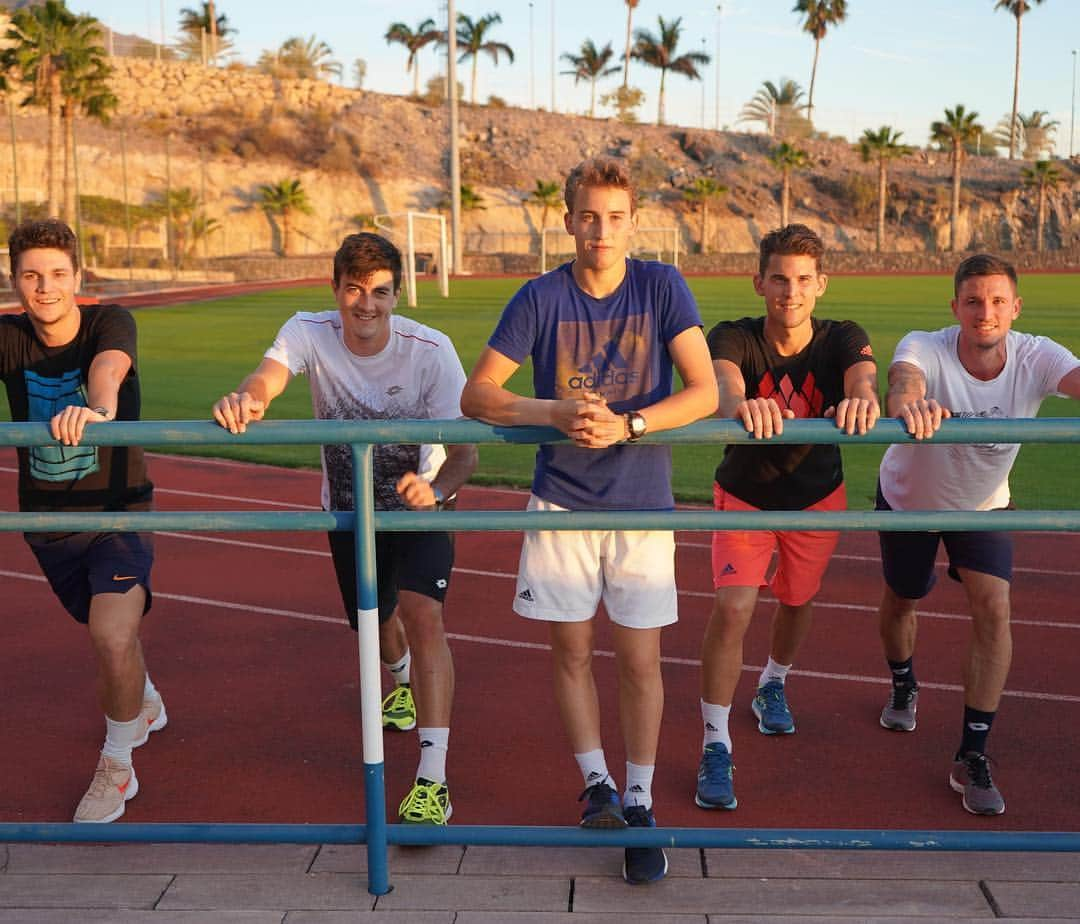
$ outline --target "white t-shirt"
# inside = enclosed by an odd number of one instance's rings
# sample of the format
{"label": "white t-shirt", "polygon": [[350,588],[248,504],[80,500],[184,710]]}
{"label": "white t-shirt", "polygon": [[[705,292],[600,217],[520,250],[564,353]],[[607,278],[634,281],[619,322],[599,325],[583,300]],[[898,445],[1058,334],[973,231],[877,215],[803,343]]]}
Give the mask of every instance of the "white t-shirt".
{"label": "white t-shirt", "polygon": [[[933,332],[914,331],[901,339],[891,361],[904,362],[918,367],[926,377],[926,395],[950,410],[954,418],[1034,418],[1044,398],[1055,393],[1062,378],[1080,364],[1068,349],[1045,337],[1011,331],[1007,334],[1005,367],[992,381],[981,381],[967,372],[958,358],[959,325]],[[949,444],[934,446],[931,442],[908,442],[890,445],[880,466],[880,488],[889,506],[898,510],[986,510],[1006,507],[1010,499],[1008,477],[1021,445],[1017,444]]]}
{"label": "white t-shirt", "polygon": [[[356,356],[344,344],[339,311],[299,312],[287,321],[264,356],[285,365],[293,375],[306,375],[310,381],[313,411],[317,419],[368,420],[427,419],[455,419],[461,417],[460,398],[465,382],[465,373],[450,338],[441,332],[403,316],[392,315],[390,341],[380,353],[372,356]],[[405,509],[394,487],[398,479],[407,472],[417,472],[430,481],[446,459],[443,445],[376,445],[374,452],[375,506],[381,510]],[[351,452],[347,444],[322,448],[323,479],[322,502],[324,509],[353,510]]]}

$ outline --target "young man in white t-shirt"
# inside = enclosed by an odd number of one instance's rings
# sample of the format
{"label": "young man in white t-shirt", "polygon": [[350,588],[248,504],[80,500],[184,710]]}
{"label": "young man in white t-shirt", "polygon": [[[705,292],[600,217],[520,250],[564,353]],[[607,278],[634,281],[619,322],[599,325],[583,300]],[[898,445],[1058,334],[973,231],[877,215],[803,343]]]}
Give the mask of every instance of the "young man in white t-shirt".
{"label": "young man in white t-shirt", "polygon": [[[889,371],[888,414],[900,418],[916,441],[930,439],[947,417],[1018,418],[1035,416],[1043,399],[1055,393],[1080,399],[1080,362],[1068,349],[1046,338],[1010,330],[1022,307],[1014,267],[994,256],[982,254],[966,258],[956,270],[951,308],[958,324],[935,332],[914,331],[899,342]],[[879,720],[884,728],[901,731],[915,730],[918,687],[913,666],[917,601],[927,595],[935,582],[934,562],[939,541],[945,542],[951,576],[963,583],[972,620],[972,635],[964,670],[964,724],[949,781],[970,813],[994,815],[1004,813],[1005,803],[991,776],[985,748],[1011,663],[1010,584],[1012,573],[1012,539],[1006,532],[881,532],[880,539],[886,587],[880,609],[880,632],[893,680],[893,693]],[[992,510],[1010,506],[1008,476],[1020,446],[1016,444],[926,446],[917,442],[891,445],[883,457],[879,475],[878,510]]]}
{"label": "young man in white t-shirt", "polygon": [[[402,261],[397,247],[377,234],[349,234],[335,255],[332,284],[337,310],[297,313],[283,326],[257,369],[212,408],[217,423],[237,434],[250,422],[259,420],[295,374],[309,377],[314,414],[318,419],[453,419],[461,416],[460,397],[466,377],[452,343],[444,333],[393,313],[400,293]],[[414,784],[398,810],[403,822],[445,824],[452,812],[446,779],[446,760],[454,682],[453,666],[443,624],[443,606],[453,562],[453,542],[449,532],[381,532],[375,537],[381,658],[399,684],[383,703],[383,724],[403,731],[419,725],[420,759]],[[477,465],[476,446],[380,445],[374,452],[375,507],[380,510],[440,509],[467,480]],[[327,510],[353,509],[351,453],[348,446],[324,446],[323,455],[322,505]],[[352,629],[357,629],[354,542],[352,533],[327,534],[343,601]]]}

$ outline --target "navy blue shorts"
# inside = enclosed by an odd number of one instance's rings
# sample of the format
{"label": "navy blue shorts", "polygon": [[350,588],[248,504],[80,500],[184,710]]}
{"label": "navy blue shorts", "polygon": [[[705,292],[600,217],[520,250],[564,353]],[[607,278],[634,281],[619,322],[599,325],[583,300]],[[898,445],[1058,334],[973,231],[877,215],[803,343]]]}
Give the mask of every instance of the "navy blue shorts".
{"label": "navy blue shorts", "polygon": [[[377,532],[375,543],[379,622],[384,623],[391,617],[397,604],[399,590],[411,591],[443,603],[447,592],[454,559],[453,535],[448,532],[435,531],[431,532]],[[342,600],[351,628],[357,629],[357,602],[354,534],[350,531],[328,533],[329,544]]]}
{"label": "navy blue shorts", "polygon": [[[960,581],[957,569],[962,568],[998,577],[1011,583],[1013,559],[1013,542],[1011,534],[995,531],[919,532],[890,532],[879,532],[881,555],[885,582],[896,595],[905,599],[921,599],[928,594],[936,582],[934,566],[939,542],[943,542],[949,559],[948,575]],[[878,485],[876,510],[891,510]]]}
{"label": "navy blue shorts", "polygon": [[85,624],[89,621],[91,597],[104,593],[126,593],[136,586],[142,586],[147,593],[143,613],[149,611],[152,601],[150,576],[153,559],[152,536],[148,533],[121,532],[117,533],[75,533],[52,539],[42,534],[24,534],[26,539],[52,589],[64,607],[76,621]]}

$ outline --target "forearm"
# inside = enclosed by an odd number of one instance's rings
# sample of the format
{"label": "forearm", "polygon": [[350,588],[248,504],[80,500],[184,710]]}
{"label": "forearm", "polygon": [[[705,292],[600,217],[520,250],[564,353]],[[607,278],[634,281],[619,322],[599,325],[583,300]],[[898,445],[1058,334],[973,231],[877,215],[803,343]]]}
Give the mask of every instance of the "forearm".
{"label": "forearm", "polygon": [[118,350],[98,355],[92,362],[88,372],[86,394],[87,404],[91,409],[104,408],[108,418],[115,419],[118,408],[118,396],[119,390],[131,366],[130,357]]}
{"label": "forearm", "polygon": [[718,397],[715,382],[706,381],[692,384],[652,405],[639,411],[646,420],[649,433],[673,429],[684,426],[711,415],[717,408]]}
{"label": "forearm", "polygon": [[432,481],[432,485],[440,490],[444,497],[451,498],[468,480],[478,465],[478,451],[476,446],[472,444],[461,444],[447,447],[447,457]]}
{"label": "forearm", "polygon": [[272,389],[265,376],[257,371],[247,375],[236,389],[237,394],[247,393],[256,400],[264,403],[267,408],[279,392]]}
{"label": "forearm", "polygon": [[896,416],[904,406],[926,397],[926,378],[920,369],[907,363],[896,363],[889,369],[889,385],[886,397],[886,411],[891,416]]}
{"label": "forearm", "polygon": [[466,416],[494,425],[516,426],[520,425],[553,426],[553,407],[556,401],[521,396],[493,383],[485,382],[471,382],[465,386],[461,400],[462,413]]}

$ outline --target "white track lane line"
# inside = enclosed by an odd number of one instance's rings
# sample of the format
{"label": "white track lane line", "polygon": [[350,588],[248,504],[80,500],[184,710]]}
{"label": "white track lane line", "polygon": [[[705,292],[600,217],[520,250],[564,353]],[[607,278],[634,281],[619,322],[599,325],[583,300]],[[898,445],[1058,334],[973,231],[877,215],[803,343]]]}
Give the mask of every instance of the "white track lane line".
{"label": "white track lane line", "polygon": [[[330,558],[330,553],[324,550],[306,549],[240,540],[205,536],[201,534],[161,531],[154,535],[198,542],[214,543],[258,550]],[[1080,623],[1073,623],[1018,619],[1011,619],[1012,626],[1021,626],[1058,629],[1080,629]],[[860,612],[877,613],[877,606],[822,601],[814,600],[815,608],[848,610]],[[472,569],[455,566],[453,572],[457,574],[500,579],[516,579],[516,573],[476,569]],[[924,618],[959,621],[969,621],[969,614],[929,611],[919,611],[919,617]],[[679,589],[677,595],[690,598],[713,599],[713,592]],[[759,603],[765,604],[776,603],[775,599],[763,594],[759,599]]]}
{"label": "white track lane line", "polygon": [[[343,626],[347,625],[345,619],[287,610],[250,605],[188,595],[153,592],[156,598],[207,607],[264,615],[281,616],[292,619]],[[550,651],[551,647],[547,644],[488,637],[469,634],[448,632],[447,636],[450,640],[507,648],[541,651]],[[817,679],[864,683],[885,687],[888,683],[888,678],[805,670],[799,669],[797,675]],[[1014,698],[1065,703],[1080,703],[1080,696],[1032,691],[1006,690],[1002,695]],[[37,574],[0,570],[0,577],[14,578],[45,584],[45,578]],[[700,668],[701,660],[663,656],[662,662],[669,665]],[[920,688],[962,693],[961,685],[920,682]],[[614,659],[615,651],[599,649],[593,653],[599,657]],[[749,673],[761,673],[762,665],[744,665],[742,671]]]}

